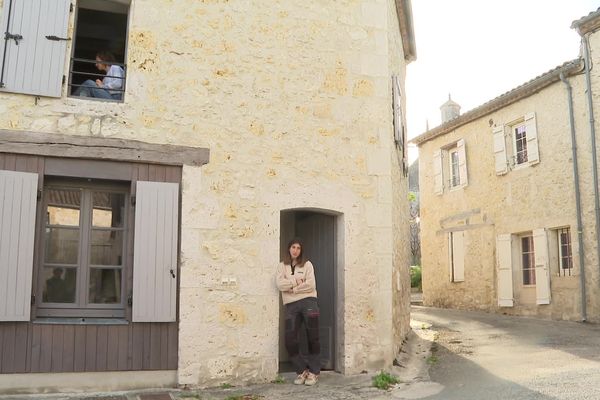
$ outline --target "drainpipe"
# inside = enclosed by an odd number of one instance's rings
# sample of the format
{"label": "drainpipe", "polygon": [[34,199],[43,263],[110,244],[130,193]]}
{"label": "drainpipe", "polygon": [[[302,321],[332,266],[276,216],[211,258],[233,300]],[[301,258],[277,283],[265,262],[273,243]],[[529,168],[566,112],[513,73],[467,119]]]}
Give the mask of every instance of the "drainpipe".
{"label": "drainpipe", "polygon": [[594,205],[595,219],[596,239],[597,261],[600,268],[600,199],[598,187],[598,177],[597,154],[596,147],[595,124],[593,105],[591,80],[590,73],[591,67],[588,35],[581,35],[584,51],[585,69],[587,97],[591,140],[592,160],[593,183],[594,193]]}
{"label": "drainpipe", "polygon": [[577,222],[578,251],[579,259],[580,281],[581,305],[581,321],[584,322],[587,320],[587,311],[585,277],[584,252],[582,217],[581,208],[580,187],[578,165],[576,138],[574,120],[573,106],[572,87],[565,77],[563,72],[560,72],[560,79],[565,85],[567,90],[569,114],[569,121],[571,137],[574,183],[575,191]]}

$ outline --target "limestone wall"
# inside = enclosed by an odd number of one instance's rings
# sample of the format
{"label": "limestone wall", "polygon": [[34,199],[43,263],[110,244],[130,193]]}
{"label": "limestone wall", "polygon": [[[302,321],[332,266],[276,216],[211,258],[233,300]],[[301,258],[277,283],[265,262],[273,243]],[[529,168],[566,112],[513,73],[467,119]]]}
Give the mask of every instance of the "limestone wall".
{"label": "limestone wall", "polygon": [[[400,175],[392,146],[390,75],[405,72],[393,0],[320,2],[196,0],[133,0],[130,13],[127,88],[124,103],[107,103],[65,97],[57,99],[0,93],[0,129],[121,138],[210,148],[210,163],[203,167],[183,167],[182,197],[179,383],[206,386],[231,381],[268,381],[277,374],[279,305],[272,277],[279,257],[280,210],[301,207],[332,210],[343,214],[344,262],[344,361],[338,368],[348,374],[377,369],[392,362],[397,345],[408,329],[407,274],[407,244],[406,179]],[[390,288],[392,273],[400,283]]]}
{"label": "limestone wall", "polygon": [[[420,172],[424,303],[430,305],[471,309],[497,310],[505,313],[542,316],[551,318],[577,320],[581,318],[578,247],[572,158],[566,88],[560,81],[531,96],[482,117],[420,146]],[[535,288],[523,286],[520,270],[513,273],[515,307],[497,309],[496,236],[505,233],[518,234],[540,228],[549,229],[568,226],[571,230],[574,276],[558,277],[558,261],[551,256],[550,264],[552,299],[550,305],[536,305]],[[596,257],[594,217],[591,178],[591,160],[589,128],[583,74],[568,78],[573,87],[575,116],[583,208],[585,260],[589,319],[600,320],[600,309],[597,305],[598,274]],[[491,124],[506,124],[530,112],[536,112],[540,163],[529,167],[513,170],[502,176],[495,174]],[[433,151],[461,139],[466,139],[469,184],[464,189],[445,190],[443,195],[435,195],[433,187]],[[475,210],[467,223],[465,218],[457,218],[454,224],[481,224],[480,228],[465,230],[465,282],[450,283],[448,247],[448,233],[442,230],[442,220]],[[518,255],[513,253],[513,267],[519,264]],[[556,244],[549,240],[550,247]]]}

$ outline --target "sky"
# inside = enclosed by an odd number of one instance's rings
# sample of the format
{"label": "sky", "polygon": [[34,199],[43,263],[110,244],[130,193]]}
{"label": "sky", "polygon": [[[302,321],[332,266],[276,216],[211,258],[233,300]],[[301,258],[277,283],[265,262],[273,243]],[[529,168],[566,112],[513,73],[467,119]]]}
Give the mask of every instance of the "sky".
{"label": "sky", "polygon": [[[461,106],[461,114],[466,112],[537,76],[579,56],[580,38],[576,31],[570,28],[572,22],[600,8],[600,0],[412,0],[413,19],[417,52],[417,60],[408,65],[406,80],[407,118],[407,132],[409,139],[426,132],[426,120],[430,129],[439,125],[441,120],[439,107],[448,99],[448,95]],[[413,148],[408,157],[415,159],[417,153]]]}

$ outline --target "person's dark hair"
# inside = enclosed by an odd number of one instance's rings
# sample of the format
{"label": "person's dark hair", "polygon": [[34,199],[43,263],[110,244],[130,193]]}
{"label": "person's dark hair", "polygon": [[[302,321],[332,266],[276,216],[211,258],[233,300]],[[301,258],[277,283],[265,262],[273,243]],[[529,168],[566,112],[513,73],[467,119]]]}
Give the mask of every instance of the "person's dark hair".
{"label": "person's dark hair", "polygon": [[299,267],[303,266],[306,260],[304,258],[304,245],[301,239],[299,238],[294,238],[288,243],[285,254],[284,253],[283,260],[284,264],[292,265],[291,264],[292,261],[290,253],[290,249],[293,244],[297,244],[300,245],[300,253],[297,259],[297,264],[295,264]]}
{"label": "person's dark hair", "polygon": [[107,51],[99,51],[96,55],[96,57],[103,61],[105,61],[108,63],[106,64],[116,62],[116,58],[115,57],[111,52]]}

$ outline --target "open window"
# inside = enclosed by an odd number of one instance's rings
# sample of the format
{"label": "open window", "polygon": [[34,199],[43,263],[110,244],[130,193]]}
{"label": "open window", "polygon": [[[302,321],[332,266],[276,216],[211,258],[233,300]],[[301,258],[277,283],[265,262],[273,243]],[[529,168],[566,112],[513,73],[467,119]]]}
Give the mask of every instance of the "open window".
{"label": "open window", "polygon": [[75,97],[80,96],[103,100],[122,101],[125,89],[126,77],[126,58],[129,0],[81,0],[77,3],[75,28],[73,34],[74,38],[70,68],[68,94]]}

